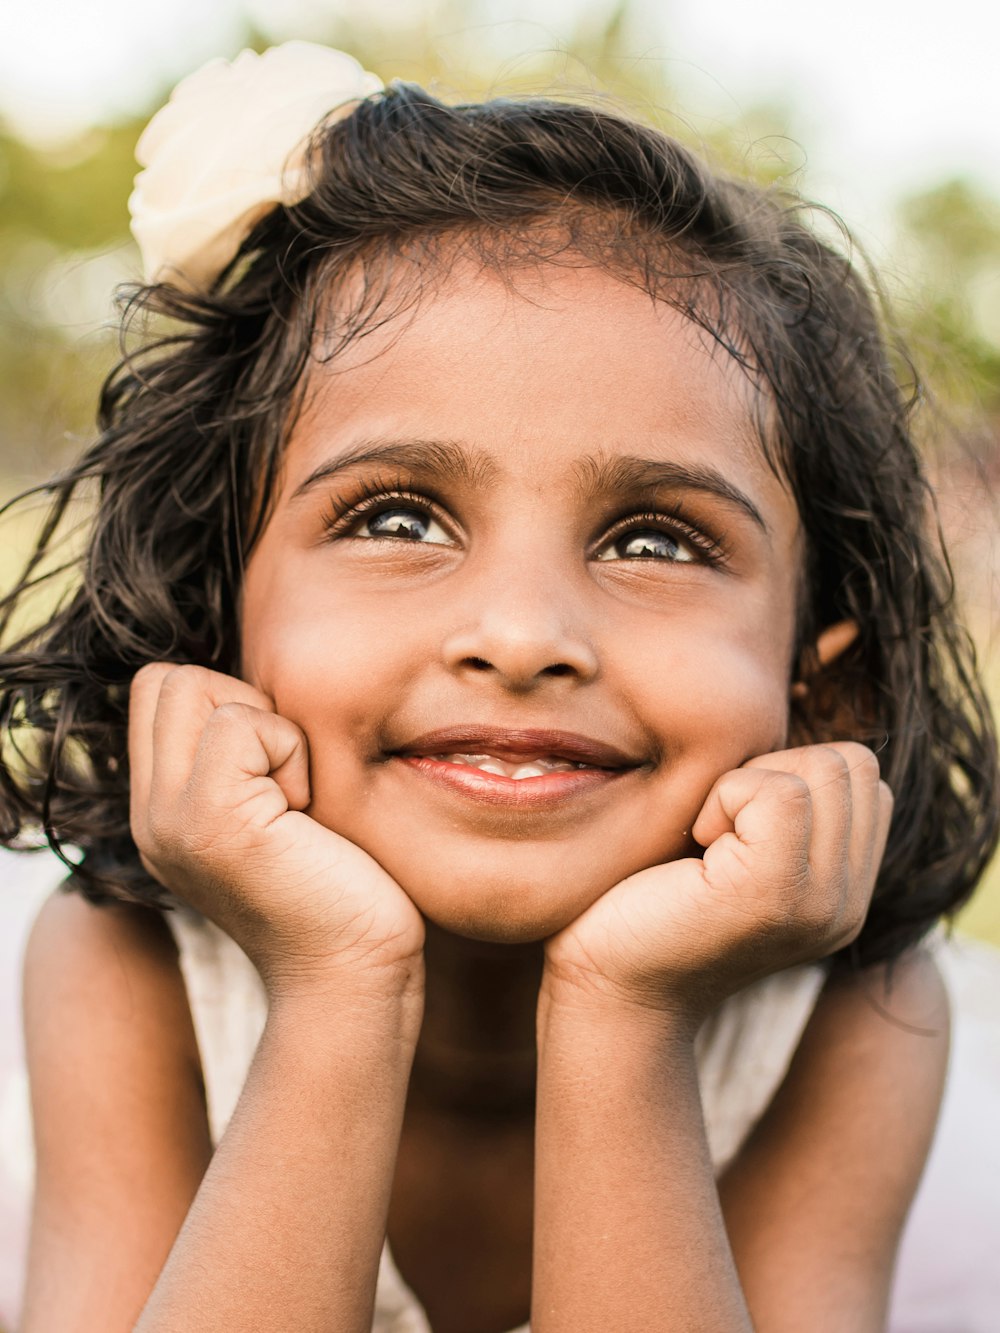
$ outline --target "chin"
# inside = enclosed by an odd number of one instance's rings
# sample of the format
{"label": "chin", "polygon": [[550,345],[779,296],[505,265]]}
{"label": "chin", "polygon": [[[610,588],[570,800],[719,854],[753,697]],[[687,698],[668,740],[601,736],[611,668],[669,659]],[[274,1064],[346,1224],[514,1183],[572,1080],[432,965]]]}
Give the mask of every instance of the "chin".
{"label": "chin", "polygon": [[477,878],[472,887],[467,880],[450,883],[437,879],[432,883],[407,881],[400,883],[423,915],[444,931],[476,941],[504,944],[525,944],[543,940],[570,924],[608,889],[612,884],[575,885],[571,894],[567,892],[565,881],[555,884],[538,879],[526,880]]}

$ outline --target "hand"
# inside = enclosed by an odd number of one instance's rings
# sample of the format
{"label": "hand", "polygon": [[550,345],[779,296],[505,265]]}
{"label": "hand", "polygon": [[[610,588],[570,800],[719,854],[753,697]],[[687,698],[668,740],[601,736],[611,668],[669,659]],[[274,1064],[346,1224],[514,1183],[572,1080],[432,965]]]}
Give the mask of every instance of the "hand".
{"label": "hand", "polygon": [[307,738],[295,724],[277,715],[269,698],[244,682],[198,667],[153,663],[139,670],[133,682],[130,707],[131,826],[144,865],[150,874],[227,932],[251,958],[270,991],[324,984],[340,977],[405,983],[422,957],[424,930],[421,915],[406,894],[369,855],[303,813],[310,802]]}
{"label": "hand", "polygon": [[757,758],[722,776],[713,786],[691,831],[705,853],[640,871],[614,886],[570,925],[546,941],[546,984],[579,997],[610,998],[649,1008],[680,1011],[696,1023],[723,998],[766,974],[829,954],[856,938],[864,921],[887,840],[893,801],[871,751],[856,743],[835,743],[782,751]]}

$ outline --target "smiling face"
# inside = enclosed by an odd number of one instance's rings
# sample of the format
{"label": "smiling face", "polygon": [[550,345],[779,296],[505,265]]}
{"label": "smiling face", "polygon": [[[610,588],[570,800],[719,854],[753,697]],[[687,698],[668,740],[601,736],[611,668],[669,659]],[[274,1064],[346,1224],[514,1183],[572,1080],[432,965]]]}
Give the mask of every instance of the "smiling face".
{"label": "smiling face", "polygon": [[[305,731],[311,748],[312,816],[372,854],[438,926],[473,939],[535,941],[566,925],[622,877],[689,851],[691,826],[715,778],[752,756],[782,747],[786,734],[802,538],[794,501],[763,459],[751,425],[750,387],[733,362],[681,315],[597,269],[552,267],[509,281],[461,264],[413,316],[363,339],[313,375],[309,405],[293,431],[272,516],[247,566],[243,608],[243,674]],[[455,758],[490,754],[497,776]]]}

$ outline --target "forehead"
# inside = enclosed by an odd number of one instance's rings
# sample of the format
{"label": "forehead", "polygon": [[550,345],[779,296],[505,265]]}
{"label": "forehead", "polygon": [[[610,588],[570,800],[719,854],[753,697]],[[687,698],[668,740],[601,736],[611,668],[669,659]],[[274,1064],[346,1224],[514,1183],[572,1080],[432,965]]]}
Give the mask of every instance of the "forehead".
{"label": "forehead", "polygon": [[546,264],[504,274],[463,259],[451,266],[440,282],[426,284],[415,304],[312,368],[303,412],[289,442],[288,480],[293,486],[314,467],[365,438],[449,439],[494,456],[499,469],[544,484],[584,457],[636,454],[726,470],[776,504],[795,507],[765,458],[757,430],[760,396],[733,358],[703,329],[668,304],[592,265]]}

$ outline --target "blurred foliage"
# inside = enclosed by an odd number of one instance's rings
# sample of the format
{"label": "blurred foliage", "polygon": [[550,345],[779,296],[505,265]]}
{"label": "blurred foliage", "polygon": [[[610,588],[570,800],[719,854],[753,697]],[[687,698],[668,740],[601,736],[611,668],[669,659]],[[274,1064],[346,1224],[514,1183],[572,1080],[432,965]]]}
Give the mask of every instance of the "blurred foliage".
{"label": "blurred foliage", "polygon": [[917,348],[935,347],[934,380],[946,397],[977,400],[995,419],[1000,413],[1000,203],[968,180],[952,179],[900,203],[900,222],[914,249],[916,271],[923,276],[922,298],[912,320]]}
{"label": "blurred foliage", "polygon": [[127,271],[100,261],[129,249],[125,203],[134,170],[133,152],[139,125],[120,125],[84,133],[76,142],[49,150],[35,149],[0,130],[0,467],[11,484],[48,472],[77,436],[89,434],[94,416],[96,386],[113,360],[115,341],[109,327],[111,289],[95,300],[93,289],[102,273],[123,279]]}
{"label": "blurred foliage", "polygon": [[[41,478],[78,449],[92,430],[97,386],[115,359],[117,343],[110,295],[115,284],[139,277],[138,257],[129,240],[126,203],[135,169],[133,149],[144,120],[84,129],[75,140],[52,147],[31,146],[0,128],[0,491],[6,496]],[[574,32],[535,49],[519,49],[486,0],[428,0],[417,17],[380,23],[377,13],[343,16],[308,36],[353,51],[365,66],[385,76],[417,81],[448,100],[469,100],[501,93],[593,98],[638,115],[697,148],[724,170],[809,193],[803,152],[795,140],[795,110],[779,103],[751,107],[738,122],[695,124],[681,116],[666,61],[632,56],[629,0],[616,0],[612,8],[585,7]],[[954,430],[938,437],[938,449],[953,459],[970,458],[976,478],[1000,475],[1000,204],[969,180],[949,180],[898,204],[899,269],[907,278],[893,286],[895,320]],[[1000,943],[1000,868],[973,925]],[[8,582],[24,524],[20,520],[0,531],[0,576]],[[982,574],[994,557],[988,540],[974,544],[966,565]],[[996,617],[994,586],[980,600],[980,641]],[[244,44],[261,49],[289,33],[248,28]],[[995,514],[981,488],[971,487],[984,503],[982,533],[992,533]],[[166,98],[167,88],[152,94],[150,112]]]}
{"label": "blurred foliage", "polygon": [[[116,282],[139,276],[137,258],[128,238],[126,203],[135,169],[133,150],[143,121],[85,129],[76,140],[51,148],[32,147],[0,129],[0,479],[11,481],[43,472],[60,460],[91,427],[95,385],[115,356],[110,293]],[[693,124],[680,116],[664,62],[630,56],[630,0],[618,0],[610,10],[587,6],[570,38],[531,50],[503,51],[504,26],[489,22],[489,5],[467,0],[431,0],[408,26],[397,18],[390,29],[375,16],[331,18],[326,40],[350,50],[375,71],[422,82],[447,98],[477,98],[501,92],[594,98],[632,110],[706,153],[723,169],[804,189],[802,154],[794,139],[794,113],[779,104],[752,107],[738,123]],[[940,395],[961,409],[976,403],[992,417],[1000,416],[1000,318],[988,311],[983,293],[993,287],[994,305],[1000,308],[1000,205],[968,182],[950,181],[901,204],[898,216],[918,285],[899,305],[902,333],[916,344]],[[263,50],[272,35],[247,29],[246,43]],[[165,88],[153,96],[150,111],[164,99]]]}

